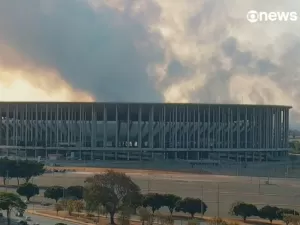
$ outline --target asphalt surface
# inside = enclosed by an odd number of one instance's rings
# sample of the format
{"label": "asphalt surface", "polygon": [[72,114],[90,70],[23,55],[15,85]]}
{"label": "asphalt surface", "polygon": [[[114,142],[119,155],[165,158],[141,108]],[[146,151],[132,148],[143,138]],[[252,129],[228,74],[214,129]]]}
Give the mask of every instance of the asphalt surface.
{"label": "asphalt surface", "polygon": [[[54,225],[57,223],[63,222],[64,223],[68,225],[77,225],[79,224],[69,222],[64,220],[50,219],[52,218],[43,217],[25,213],[23,218],[16,217],[15,215],[12,215],[12,225],[17,225],[19,221],[24,220],[26,216],[29,216],[31,219],[31,221],[28,221],[28,224],[30,225],[35,223],[39,223],[41,225]],[[6,218],[5,218],[0,221],[0,223],[1,225],[5,225],[6,223]]]}

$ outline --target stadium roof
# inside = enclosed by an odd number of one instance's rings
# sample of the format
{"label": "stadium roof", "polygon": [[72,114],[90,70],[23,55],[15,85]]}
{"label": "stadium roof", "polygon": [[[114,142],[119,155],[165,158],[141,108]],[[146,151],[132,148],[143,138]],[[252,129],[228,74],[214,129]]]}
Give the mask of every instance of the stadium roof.
{"label": "stadium roof", "polygon": [[62,104],[60,105],[69,104],[76,104],[74,105],[83,104],[87,105],[100,104],[112,104],[125,105],[129,104],[134,105],[179,105],[208,106],[235,106],[256,107],[275,107],[288,108],[292,108],[292,106],[284,105],[279,105],[259,104],[239,104],[211,103],[165,103],[145,102],[59,102],[48,102],[50,101],[44,102],[39,101],[37,102],[30,101],[24,102],[25,101],[20,102],[16,101],[0,101],[0,104]]}

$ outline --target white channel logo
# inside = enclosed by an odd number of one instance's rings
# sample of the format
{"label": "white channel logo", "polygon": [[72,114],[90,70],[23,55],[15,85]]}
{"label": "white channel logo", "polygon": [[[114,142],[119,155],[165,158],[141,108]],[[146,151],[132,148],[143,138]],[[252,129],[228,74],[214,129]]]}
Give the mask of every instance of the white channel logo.
{"label": "white channel logo", "polygon": [[247,14],[247,19],[250,23],[263,22],[273,22],[277,21],[282,22],[286,22],[290,21],[294,22],[298,20],[298,16],[297,12],[259,12],[254,10],[250,10]]}

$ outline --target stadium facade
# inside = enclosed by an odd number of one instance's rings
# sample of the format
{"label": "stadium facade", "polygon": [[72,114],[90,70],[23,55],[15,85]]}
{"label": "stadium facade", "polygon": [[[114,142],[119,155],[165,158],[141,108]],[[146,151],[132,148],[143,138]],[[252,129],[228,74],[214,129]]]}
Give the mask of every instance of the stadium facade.
{"label": "stadium facade", "polygon": [[165,159],[200,160],[216,157],[230,160],[251,161],[264,161],[287,156],[289,145],[288,141],[289,121],[289,106],[256,105],[194,104],[170,104],[130,103],[65,103],[53,102],[49,103],[43,102],[0,102],[0,109],[1,116],[0,143],[1,155],[29,157],[37,157],[48,158],[54,155],[59,155],[63,158],[73,158],[81,160],[153,160],[158,158]]}

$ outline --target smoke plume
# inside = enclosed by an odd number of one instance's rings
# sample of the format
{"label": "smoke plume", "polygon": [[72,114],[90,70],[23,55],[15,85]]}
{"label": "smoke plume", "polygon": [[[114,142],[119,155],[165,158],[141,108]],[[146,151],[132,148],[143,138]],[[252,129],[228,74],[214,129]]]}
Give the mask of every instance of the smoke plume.
{"label": "smoke plume", "polygon": [[178,0],[174,1],[164,0],[31,0],[24,1],[14,0],[0,0],[0,81],[3,100],[37,100],[55,100],[155,102],[159,101],[172,102],[234,103],[255,104],[276,104],[293,106],[293,118],[298,120],[300,105],[297,101],[300,95],[300,10],[298,21],[249,23],[246,18],[248,10],[265,11],[293,12],[300,9],[300,3],[293,0],[275,0],[271,1],[251,0],[238,1],[232,0]]}

